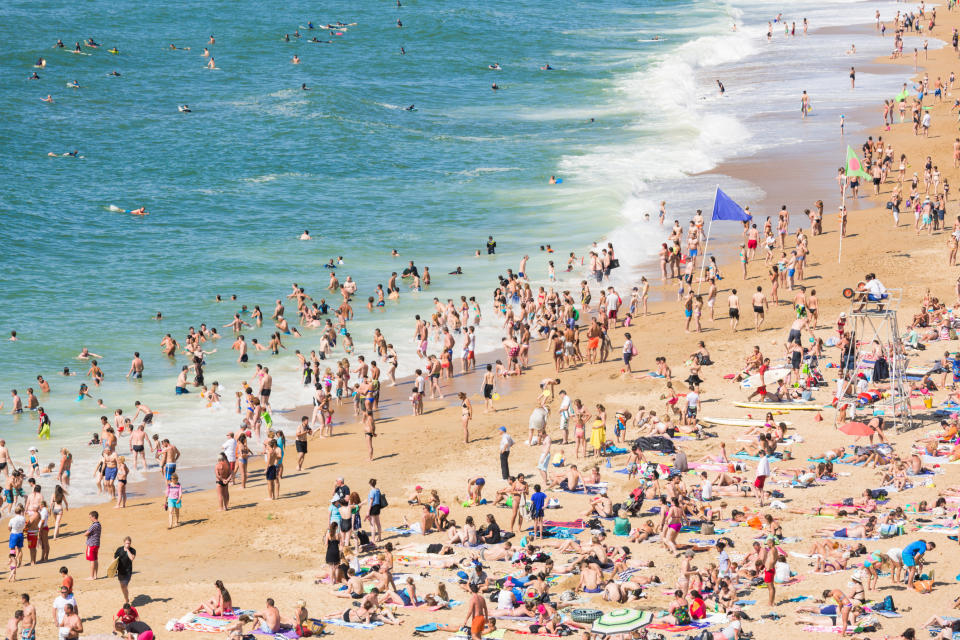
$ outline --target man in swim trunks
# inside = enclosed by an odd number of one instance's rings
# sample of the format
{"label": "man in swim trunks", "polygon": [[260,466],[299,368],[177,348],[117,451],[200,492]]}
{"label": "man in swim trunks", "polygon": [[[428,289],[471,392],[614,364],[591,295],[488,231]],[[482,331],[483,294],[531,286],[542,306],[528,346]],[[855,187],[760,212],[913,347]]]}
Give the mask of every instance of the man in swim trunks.
{"label": "man in swim trunks", "polygon": [[470,629],[470,634],[471,640],[481,640],[482,634],[486,625],[488,614],[486,602],[479,592],[479,585],[472,583],[468,586],[471,593],[466,619],[463,626]]}
{"label": "man in swim trunks", "polygon": [[180,456],[179,450],[170,443],[169,439],[164,439],[160,442],[162,447],[161,454],[161,465],[164,471],[165,480],[169,482],[172,475],[176,470],[176,463]]}
{"label": "man in swim trunks", "polygon": [[281,452],[277,444],[276,439],[272,438],[266,444],[265,458],[267,466],[266,471],[266,477],[268,485],[268,500],[279,500],[279,479],[278,475]]}

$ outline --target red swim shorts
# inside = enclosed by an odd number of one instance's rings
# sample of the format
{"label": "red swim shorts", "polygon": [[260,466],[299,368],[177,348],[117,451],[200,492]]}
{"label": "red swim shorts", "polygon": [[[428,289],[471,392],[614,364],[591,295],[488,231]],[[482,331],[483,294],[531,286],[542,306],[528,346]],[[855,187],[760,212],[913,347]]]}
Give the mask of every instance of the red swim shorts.
{"label": "red swim shorts", "polygon": [[99,546],[86,546],[86,560],[90,561],[94,561],[98,560],[98,556]]}
{"label": "red swim shorts", "polygon": [[762,490],[764,488],[766,477],[767,476],[762,476],[757,476],[754,483],[754,487],[755,487]]}

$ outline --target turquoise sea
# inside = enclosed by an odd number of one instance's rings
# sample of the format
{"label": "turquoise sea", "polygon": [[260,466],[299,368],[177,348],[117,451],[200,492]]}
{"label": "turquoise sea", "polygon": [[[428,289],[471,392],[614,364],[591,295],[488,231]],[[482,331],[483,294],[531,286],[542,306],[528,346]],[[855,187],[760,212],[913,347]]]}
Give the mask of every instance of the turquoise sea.
{"label": "turquoise sea", "polygon": [[[160,412],[158,430],[181,446],[187,464],[212,464],[218,444],[238,420],[231,409],[210,410],[197,397],[173,397],[173,381],[183,361],[160,357],[158,343],[167,332],[181,341],[189,326],[223,326],[242,303],[269,311],[296,281],[316,297],[324,296],[329,258],[344,256],[338,275],[360,283],[360,303],[411,259],[432,272],[435,285],[372,314],[361,308],[351,328],[363,353],[375,326],[401,351],[400,373],[413,370],[412,315],[430,313],[433,299],[475,295],[485,305],[497,275],[531,253],[530,278],[547,287],[546,260],[553,257],[560,273],[571,250],[580,256],[592,241],[614,240],[624,266],[620,283],[632,286],[666,234],[644,219],[666,198],[671,216],[685,221],[697,207],[709,208],[716,177],[688,177],[731,157],[754,154],[784,139],[771,137],[786,116],[793,123],[801,81],[818,82],[817,101],[846,100],[845,76],[827,77],[824,65],[842,69],[844,36],[811,37],[803,45],[782,35],[766,44],[766,23],[782,9],[776,3],[654,0],[551,3],[495,0],[469,5],[414,0],[311,3],[296,0],[279,5],[219,0],[192,5],[95,0],[81,3],[11,0],[0,5],[0,90],[6,98],[0,125],[0,240],[3,246],[0,331],[17,330],[20,341],[0,343],[0,396],[7,402],[0,428],[18,460],[36,440],[34,416],[11,417],[7,389],[25,390],[43,373],[54,387],[41,401],[53,419],[54,440],[40,444],[41,461],[53,461],[60,446],[73,449],[79,465],[89,465],[97,453],[85,446],[99,419],[140,399]],[[892,15],[894,2],[807,3],[795,9],[815,27],[870,20],[876,7]],[[277,407],[304,403],[310,395],[297,385],[293,349],[314,349],[317,334],[307,332],[279,357],[257,357],[278,374]],[[73,358],[84,346],[99,354],[108,379],[94,394],[109,410],[74,398],[88,364]],[[250,371],[236,367],[227,336],[208,359],[207,381],[219,380],[231,393]],[[878,78],[871,95],[869,74],[863,73],[861,101],[884,95],[900,79]],[[146,359],[146,380],[132,383],[123,378],[135,349]],[[499,345],[497,329],[487,306],[480,349]],[[731,180],[724,188],[747,201],[759,193],[757,186]],[[490,233],[498,239],[497,257],[473,257]],[[886,49],[878,39],[858,45],[865,59]],[[72,55],[73,44],[88,37],[103,45]],[[827,135],[825,120],[792,137]],[[205,69],[204,46],[208,46],[219,70]],[[728,92],[721,100],[714,81],[722,73]],[[335,32],[318,26],[339,21],[351,26]],[[777,80],[774,72],[792,63],[790,78]],[[121,212],[141,206],[151,213],[144,218]],[[214,303],[214,295],[237,295],[237,302]],[[57,374],[66,365],[81,374],[67,379]],[[575,271],[555,287],[575,283],[582,275]],[[93,488],[77,472],[80,495]],[[550,257],[538,249],[547,242],[558,251]],[[267,328],[246,334],[266,342]],[[49,157],[77,150],[82,157]],[[464,276],[445,276],[460,265]],[[314,240],[297,240],[306,228]]]}

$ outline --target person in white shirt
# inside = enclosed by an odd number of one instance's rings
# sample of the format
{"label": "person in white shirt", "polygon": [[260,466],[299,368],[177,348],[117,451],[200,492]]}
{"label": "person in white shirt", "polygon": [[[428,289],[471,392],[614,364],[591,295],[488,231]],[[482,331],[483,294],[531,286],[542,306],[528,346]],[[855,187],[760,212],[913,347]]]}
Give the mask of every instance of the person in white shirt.
{"label": "person in white shirt", "polygon": [[[883,306],[882,302],[888,298],[887,288],[879,280],[874,273],[868,273],[865,277],[865,281],[866,301],[880,303],[877,308],[882,310]],[[856,311],[861,311],[866,303],[862,303]],[[859,299],[863,302],[863,297]]]}
{"label": "person in white shirt", "polygon": [[706,501],[712,500],[712,483],[709,478],[705,471],[701,473],[702,482],[701,483],[701,500]]}
{"label": "person in white shirt", "polygon": [[11,550],[16,549],[16,558],[18,566],[21,561],[24,537],[24,531],[26,524],[23,514],[24,510],[23,505],[18,504],[15,508],[14,514],[10,519],[8,523],[8,527],[10,531],[9,542],[9,547]]}
{"label": "person in white shirt", "polygon": [[[78,606],[74,594],[69,593],[69,589],[65,586],[61,586],[59,596],[53,602],[53,617],[57,627],[60,628],[65,616],[65,607],[68,603],[73,606],[75,611],[78,611]],[[61,631],[61,637],[65,636]]]}
{"label": "person in white shirt", "polygon": [[233,466],[236,461],[237,440],[236,442],[233,432],[227,434],[227,438],[222,445],[222,449],[227,458],[227,461]]}
{"label": "person in white shirt", "polygon": [[684,424],[696,424],[696,420],[700,407],[700,396],[695,391],[693,385],[689,385],[689,389],[686,398],[687,409],[684,418]]}
{"label": "person in white shirt", "polygon": [[569,430],[569,424],[571,401],[565,390],[560,390],[559,395],[561,401],[559,406],[560,428],[563,433],[563,444],[569,444],[568,432]]}
{"label": "person in white shirt", "polygon": [[504,480],[508,480],[510,476],[509,471],[509,461],[510,449],[514,443],[513,439],[509,435],[505,426],[500,426],[499,430],[502,434],[499,450],[502,479]]}
{"label": "person in white shirt", "polygon": [[622,356],[623,361],[626,372],[632,373],[631,362],[632,358],[634,355],[634,344],[632,340],[630,332],[624,334],[625,340],[623,345]]}

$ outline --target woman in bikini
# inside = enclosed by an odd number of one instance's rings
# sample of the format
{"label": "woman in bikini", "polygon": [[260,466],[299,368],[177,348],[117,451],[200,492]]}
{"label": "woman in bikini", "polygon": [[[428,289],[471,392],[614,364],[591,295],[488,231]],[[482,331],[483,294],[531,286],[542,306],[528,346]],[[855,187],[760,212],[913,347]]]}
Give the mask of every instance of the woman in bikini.
{"label": "woman in bikini", "polygon": [[677,553],[676,539],[682,527],[684,516],[683,510],[679,507],[679,499],[673,498],[672,503],[667,512],[665,520],[665,526],[662,535],[662,544],[672,553]]}
{"label": "woman in bikini", "polygon": [[215,585],[217,592],[215,596],[209,600],[200,603],[194,611],[194,613],[198,613],[202,611],[210,615],[219,616],[231,613],[233,610],[232,603],[232,599],[229,592],[225,587],[221,580],[216,580]]}

